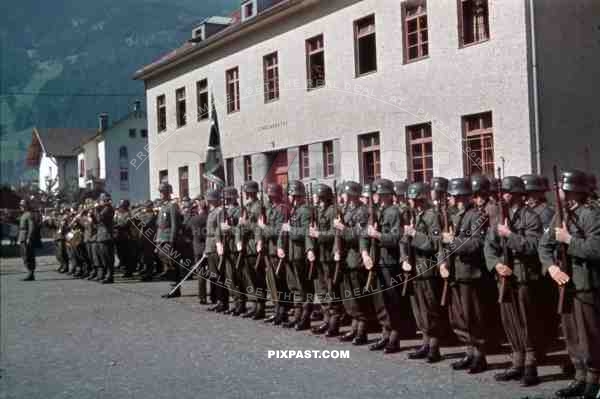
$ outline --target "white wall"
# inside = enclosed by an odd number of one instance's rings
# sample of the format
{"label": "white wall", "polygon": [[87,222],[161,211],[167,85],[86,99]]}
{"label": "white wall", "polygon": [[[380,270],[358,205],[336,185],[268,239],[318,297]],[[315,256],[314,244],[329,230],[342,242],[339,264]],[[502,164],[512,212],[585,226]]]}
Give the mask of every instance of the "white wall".
{"label": "white wall", "polygon": [[[406,125],[433,121],[434,173],[450,177],[463,175],[461,116],[492,110],[495,142],[495,158],[499,165],[501,155],[507,160],[506,174],[521,174],[531,171],[530,126],[525,9],[523,0],[490,0],[490,41],[459,50],[458,43],[456,0],[428,1],[429,41],[429,59],[403,65],[401,8],[399,0],[332,0],[258,32],[146,83],[150,152],[150,180],[153,196],[157,195],[158,171],[167,168],[174,191],[178,191],[177,168],[190,161],[190,188],[199,186],[198,163],[204,159],[208,141],[209,121],[196,122],[195,82],[206,77],[217,101],[225,158],[334,139],[340,140],[342,178],[358,180],[357,135],[379,131],[382,149],[381,167],[384,178],[401,179],[406,176]],[[373,13],[376,19],[378,72],[355,78],[353,21]],[[322,32],[325,40],[326,78],[330,87],[306,92],[305,40]],[[278,50],[280,82],[280,101],[264,104],[262,88],[262,56]],[[228,115],[223,104],[225,97],[225,70],[239,65],[241,84],[241,112]],[[192,110],[187,126],[176,128],[175,90],[186,86],[188,112]],[[156,97],[166,94],[168,128],[166,133],[157,134]],[[286,127],[264,130],[260,127],[284,120]]]}
{"label": "white wall", "polygon": [[[88,169],[88,164],[86,158],[86,153],[82,151],[77,154],[78,177],[78,187],[83,188],[87,187],[86,186],[86,169]],[[82,171],[80,168],[81,163],[82,159],[84,163],[84,168]]]}
{"label": "white wall", "polygon": [[[49,157],[43,152],[39,167],[39,184],[40,190],[45,191],[49,189],[47,182],[49,180],[53,181],[58,175],[58,167],[56,159],[52,157]],[[56,189],[59,185],[55,185],[52,189]]]}
{"label": "white wall", "polygon": [[[97,176],[101,179],[106,179],[106,157],[105,144],[104,140],[100,140],[102,141],[97,142],[97,154],[99,161],[99,176]],[[94,165],[95,163],[97,161],[94,161]]]}

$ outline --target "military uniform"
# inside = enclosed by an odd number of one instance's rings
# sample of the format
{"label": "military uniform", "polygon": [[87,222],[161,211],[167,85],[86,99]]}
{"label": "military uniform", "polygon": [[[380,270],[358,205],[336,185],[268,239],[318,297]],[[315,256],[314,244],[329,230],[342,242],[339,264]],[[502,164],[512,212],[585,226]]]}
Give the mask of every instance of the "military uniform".
{"label": "military uniform", "polygon": [[333,281],[335,270],[335,263],[333,253],[334,249],[333,247],[335,236],[334,220],[336,216],[335,211],[335,207],[331,202],[333,198],[333,194],[330,188],[325,185],[319,185],[317,189],[317,193],[321,201],[316,210],[316,218],[314,227],[318,232],[318,238],[313,238],[309,235],[306,236],[306,251],[310,250],[314,252],[316,259],[313,274],[313,279],[316,274],[315,288],[315,292],[322,306],[324,319],[322,324],[312,331],[316,333],[323,333],[328,332],[329,336],[337,335],[339,327],[340,319],[344,312],[339,290],[340,286],[338,281]]}
{"label": "military uniform", "polygon": [[28,271],[28,276],[24,279],[28,281],[34,280],[34,273],[36,268],[35,249],[35,242],[39,233],[39,221],[34,214],[35,213],[28,208],[28,203],[21,201],[25,210],[24,211],[20,218],[19,227],[18,241],[20,245],[21,253],[24,265]]}
{"label": "military uniform", "polygon": [[[383,350],[387,353],[397,352],[399,348],[400,331],[403,324],[401,313],[401,289],[400,284],[402,277],[399,263],[400,255],[399,241],[403,233],[403,225],[402,216],[397,206],[380,203],[379,208],[376,213],[374,221],[381,235],[380,240],[370,239],[364,241],[363,248],[369,248],[374,265],[373,271],[376,277],[369,289],[373,289],[373,301],[379,322],[383,330],[381,339],[371,346],[371,350]],[[376,193],[380,195],[393,195],[393,182],[382,178],[377,184]]]}
{"label": "military uniform", "polygon": [[[368,223],[368,211],[366,206],[357,201],[346,204],[344,208],[343,217],[344,230],[339,235],[341,242],[341,260],[344,266],[342,272],[343,279],[342,286],[342,293],[345,307],[352,320],[352,329],[340,338],[343,341],[352,341],[358,345],[367,344],[368,322],[374,319],[374,309],[371,295],[365,291],[367,280],[368,272],[365,268],[361,255],[361,250],[368,250],[367,241],[364,240]],[[360,193],[360,185],[355,182],[345,182],[344,191],[349,196],[358,197]]]}
{"label": "military uniform", "polygon": [[[498,232],[498,223],[489,229],[485,244],[485,254],[488,271],[495,273],[497,264],[504,264],[512,269],[512,275],[508,277],[497,276],[500,286],[504,284],[504,297],[500,307],[501,317],[505,332],[512,348],[512,369],[497,375],[496,379],[503,381],[521,379],[523,385],[528,386],[537,383],[537,346],[540,341],[540,326],[538,322],[540,294],[538,282],[540,278],[540,265],[537,252],[538,241],[542,233],[542,224],[538,215],[529,208],[522,205],[520,198],[514,200],[512,207],[508,212],[508,225],[511,235],[503,239]],[[515,196],[519,196],[525,191],[522,181],[517,177],[508,176],[503,179],[503,190],[509,192]],[[502,242],[504,239],[506,243],[504,250]]]}
{"label": "military uniform", "polygon": [[[240,315],[247,312],[246,303],[247,299],[246,290],[247,279],[245,277],[243,267],[243,254],[238,253],[235,236],[236,236],[236,228],[239,224],[240,212],[240,208],[236,201],[237,195],[237,191],[234,187],[224,188],[224,196],[226,203],[222,209],[221,219],[218,228],[218,234],[225,250],[221,260],[226,279],[225,291],[227,300],[224,302],[228,307],[229,299],[229,295],[233,296],[234,302],[233,307],[224,311],[230,313],[234,315]],[[229,231],[222,229],[222,223],[227,223],[230,227]]]}
{"label": "military uniform", "polygon": [[[414,224],[415,233],[414,237],[405,234],[402,239],[401,244],[402,259],[408,262],[413,268],[411,284],[411,305],[418,329],[423,333],[423,344],[419,351],[413,353],[409,356],[414,359],[419,358],[426,358],[432,363],[441,360],[439,349],[439,342],[444,332],[444,322],[443,311],[440,305],[441,299],[441,281],[439,277],[436,259],[439,249],[441,228],[439,215],[431,208],[418,208],[410,210]],[[426,192],[428,188],[423,183],[413,183],[409,188],[409,199],[421,199],[426,207]]]}
{"label": "military uniform", "polygon": [[[98,263],[100,267],[104,272],[104,280],[101,282],[107,284],[114,282],[114,242],[113,238],[114,210],[110,204],[105,204],[97,208],[95,212],[95,220],[97,224],[96,239],[96,246]],[[102,200],[102,193],[100,201],[107,201],[107,196]]]}
{"label": "military uniform", "polygon": [[[288,311],[293,298],[287,284],[287,276],[285,264],[282,267],[280,261],[277,256],[277,243],[282,224],[287,220],[289,211],[285,203],[279,202],[281,198],[282,194],[281,186],[271,184],[268,188],[268,194],[272,197],[278,198],[267,206],[265,226],[259,232],[258,240],[262,241],[263,245],[263,250],[268,258],[267,264],[265,264],[267,282],[269,286],[269,290],[275,307],[273,316],[269,317],[266,321],[279,325],[288,320]],[[273,298],[273,291],[277,296]]]}
{"label": "military uniform", "polygon": [[124,277],[131,277],[135,271],[136,266],[135,257],[135,246],[132,233],[132,218],[131,213],[128,208],[129,203],[124,204],[123,200],[115,214],[114,222],[115,238],[115,247],[119,260],[119,264],[122,270],[124,270]]}
{"label": "military uniform", "polygon": [[[565,212],[565,220],[571,239],[566,248],[567,265],[562,265],[563,271],[569,275],[570,279],[565,289],[565,307],[562,316],[562,324],[569,355],[575,367],[575,380],[565,389],[558,391],[556,395],[560,397],[582,396],[586,399],[595,397],[599,391],[600,365],[600,296],[600,209],[583,202]],[[550,266],[557,265],[556,253],[559,246],[554,229],[547,229],[541,239],[539,246],[539,254],[544,273],[548,273]],[[564,192],[586,193],[587,189],[585,175],[578,171],[563,172],[561,185]],[[557,227],[556,218],[551,225]]]}
{"label": "military uniform", "polygon": [[[199,210],[197,214],[193,215],[189,220],[188,225],[192,235],[193,250],[195,263],[200,261],[205,252],[206,233],[207,219],[208,213],[203,210]],[[206,304],[207,294],[207,280],[209,275],[206,268],[203,266],[200,270],[198,278],[198,293],[199,299],[202,304]]]}
{"label": "military uniform", "polygon": [[153,209],[153,205],[151,203],[147,203],[145,209],[136,214],[135,222],[140,232],[139,238],[141,249],[141,261],[143,266],[141,274],[141,279],[144,281],[151,281],[155,267],[154,266],[154,259],[156,224],[157,217]]}
{"label": "military uniform", "polygon": [[[313,306],[312,302],[314,298],[314,286],[313,281],[308,279],[308,263],[306,260],[306,236],[308,233],[310,218],[310,210],[308,204],[300,204],[292,208],[289,220],[289,225],[290,229],[288,233],[282,231],[278,241],[278,247],[283,249],[287,258],[287,284],[293,296],[294,310],[294,319],[284,324],[284,326],[289,328],[294,327],[298,330],[305,330],[310,328],[310,317]],[[295,181],[289,184],[289,194],[298,197],[305,197],[305,191],[304,185],[299,181]],[[284,237],[287,233],[287,246],[284,248]]]}
{"label": "military uniform", "polygon": [[[227,287],[225,286],[226,274],[224,263],[224,257],[218,255],[217,250],[217,243],[223,241],[220,232],[220,224],[224,219],[222,214],[224,211],[222,207],[218,206],[214,206],[214,207],[208,211],[206,226],[207,237],[206,235],[205,251],[209,268],[211,288],[211,299],[217,304],[208,310],[214,310],[223,311],[227,310],[229,298]],[[209,191],[208,195],[212,194]]]}
{"label": "military uniform", "polygon": [[173,259],[177,237],[177,233],[179,225],[179,216],[177,206],[169,200],[165,200],[161,205],[157,217],[157,231],[155,239],[159,258],[163,266],[163,276],[175,283],[179,281],[180,273],[180,269],[178,263],[179,259]]}
{"label": "military uniform", "polygon": [[53,224],[55,229],[54,239],[55,245],[56,258],[60,266],[58,270],[59,272],[64,273],[69,270],[69,264],[68,251],[66,243],[66,236],[68,228],[68,224],[66,215],[60,215],[53,220]]}

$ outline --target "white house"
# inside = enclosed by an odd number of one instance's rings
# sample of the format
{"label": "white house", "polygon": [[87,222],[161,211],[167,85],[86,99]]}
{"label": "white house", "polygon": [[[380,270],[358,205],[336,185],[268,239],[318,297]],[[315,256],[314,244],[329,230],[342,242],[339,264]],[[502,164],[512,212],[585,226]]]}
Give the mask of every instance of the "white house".
{"label": "white house", "polygon": [[101,189],[111,194],[114,204],[123,199],[127,199],[134,203],[149,199],[149,189],[148,162],[137,162],[136,154],[146,152],[148,142],[146,114],[140,108],[140,102],[135,102],[132,110],[125,116],[110,126],[109,121],[109,115],[104,113],[99,116],[99,128],[96,135],[80,143],[77,150],[79,187],[83,189]]}
{"label": "white house", "polygon": [[93,129],[44,128],[34,128],[32,134],[32,140],[28,148],[27,159],[28,165],[38,169],[38,180],[39,188],[44,191],[58,191],[68,189],[77,190],[78,186],[78,182],[77,153],[75,149],[81,142],[89,139],[95,135],[97,131]]}
{"label": "white house", "polygon": [[148,116],[151,195],[157,195],[157,185],[167,177],[177,193],[197,194],[203,187],[203,166],[209,131],[209,93],[215,93],[228,183],[237,186],[247,179],[285,182],[289,179],[351,179],[367,182],[380,176],[393,179],[428,180],[434,175],[453,177],[478,173],[493,174],[500,165],[508,176],[534,172],[550,174],[553,163],[600,172],[600,158],[591,156],[600,143],[600,114],[597,109],[597,74],[600,69],[600,42],[597,27],[598,0],[244,0],[228,25],[215,30],[199,27],[192,31],[190,41],[137,72],[134,78],[145,82]]}

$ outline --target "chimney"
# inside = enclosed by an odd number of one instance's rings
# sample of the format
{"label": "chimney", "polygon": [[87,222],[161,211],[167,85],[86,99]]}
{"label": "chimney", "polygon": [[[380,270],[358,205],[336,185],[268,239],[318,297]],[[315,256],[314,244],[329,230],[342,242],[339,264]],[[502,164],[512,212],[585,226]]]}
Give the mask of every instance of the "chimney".
{"label": "chimney", "polygon": [[107,113],[101,113],[99,116],[99,131],[102,132],[108,129],[108,127],[109,117]]}
{"label": "chimney", "polygon": [[136,100],[133,104],[133,111],[136,112],[140,111],[141,107],[141,102],[140,100]]}

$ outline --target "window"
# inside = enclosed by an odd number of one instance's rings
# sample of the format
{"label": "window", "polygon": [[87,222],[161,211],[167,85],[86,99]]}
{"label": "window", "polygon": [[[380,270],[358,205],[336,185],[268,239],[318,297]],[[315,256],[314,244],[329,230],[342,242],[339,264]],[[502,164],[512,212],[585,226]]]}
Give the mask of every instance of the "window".
{"label": "window", "polygon": [[85,163],[84,159],[80,159],[79,164],[79,177],[81,178],[85,176]]}
{"label": "window", "polygon": [[179,198],[189,197],[189,181],[188,168],[189,167],[185,166],[179,168]]}
{"label": "window", "polygon": [[148,136],[148,134],[147,129],[141,129],[140,134],[141,138],[147,138]]}
{"label": "window", "polygon": [[354,24],[355,40],[355,61],[356,75],[359,76],[368,73],[377,71],[376,39],[375,28],[375,16],[371,15],[355,22]]}
{"label": "window", "polygon": [[128,157],[128,152],[127,147],[123,146],[119,148],[119,156],[121,160],[123,159],[127,159]]}
{"label": "window", "polygon": [[226,160],[226,184],[229,186],[234,186],[234,162],[233,158],[230,158]]}
{"label": "window", "polygon": [[403,18],[404,52],[404,62],[420,59],[428,56],[428,30],[427,19],[426,0],[413,1],[409,0],[402,3]]}
{"label": "window", "polygon": [[408,143],[408,169],[410,178],[412,182],[429,182],[433,177],[433,149],[431,124],[427,123],[418,125],[407,127],[406,132]]}
{"label": "window", "polygon": [[319,35],[306,41],[307,72],[307,78],[308,90],[324,86],[325,84],[325,70],[324,47],[323,35]]}
{"label": "window", "polygon": [[136,129],[129,129],[129,137],[131,138],[135,138],[136,136]]}
{"label": "window", "polygon": [[370,134],[359,136],[359,157],[361,172],[361,179],[363,184],[372,183],[375,179],[379,179],[381,177],[380,166],[380,147],[379,132]]}
{"label": "window", "polygon": [[186,123],[186,99],[185,88],[181,88],[176,90],[176,100],[177,106],[176,111],[177,123],[177,127],[183,127]]}
{"label": "window", "polygon": [[127,191],[129,190],[129,186],[128,169],[127,167],[122,167],[120,170],[120,189],[123,191]]}
{"label": "window", "polygon": [[227,107],[228,113],[236,112],[240,110],[240,98],[239,75],[239,71],[238,67],[234,67],[236,68],[231,69],[226,72],[226,80],[227,102]]}
{"label": "window", "polygon": [[279,53],[275,52],[264,57],[263,61],[264,77],[264,89],[265,103],[279,99],[279,84],[278,61],[278,54]]}
{"label": "window", "polygon": [[197,115],[198,121],[208,119],[209,115],[209,100],[207,79],[202,80],[197,82],[197,103],[198,111]]}
{"label": "window", "polygon": [[247,0],[249,1],[243,3],[242,6],[242,21],[244,21],[255,16],[257,9],[256,10],[257,7],[256,0]]}
{"label": "window", "polygon": [[169,183],[168,182],[168,170],[162,170],[160,171],[159,172],[159,184],[165,182]]}
{"label": "window", "polygon": [[299,173],[300,179],[305,179],[310,177],[310,172],[309,151],[308,146],[300,146],[299,149]]}
{"label": "window", "polygon": [[334,176],[335,172],[334,161],[334,156],[333,141],[328,141],[323,143],[323,176],[326,178]]}
{"label": "window", "polygon": [[205,171],[205,163],[200,163],[199,166],[200,190],[202,194],[206,194],[207,190],[207,182],[208,180],[204,177]]}
{"label": "window", "polygon": [[166,131],[167,127],[166,114],[166,106],[165,97],[166,96],[162,95],[157,97],[157,126],[158,132],[161,132]]}
{"label": "window", "polygon": [[466,176],[478,174],[484,174],[490,176],[494,176],[494,145],[492,123],[492,112],[486,112],[480,114],[467,116],[463,117],[464,148],[463,149],[465,170],[464,172]]}
{"label": "window", "polygon": [[458,4],[459,40],[460,47],[485,41],[489,39],[489,19],[488,4],[487,0],[457,0]]}
{"label": "window", "polygon": [[244,156],[243,160],[244,166],[244,181],[248,181],[252,180],[252,163],[251,156]]}

